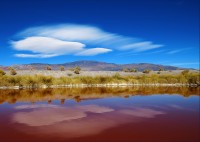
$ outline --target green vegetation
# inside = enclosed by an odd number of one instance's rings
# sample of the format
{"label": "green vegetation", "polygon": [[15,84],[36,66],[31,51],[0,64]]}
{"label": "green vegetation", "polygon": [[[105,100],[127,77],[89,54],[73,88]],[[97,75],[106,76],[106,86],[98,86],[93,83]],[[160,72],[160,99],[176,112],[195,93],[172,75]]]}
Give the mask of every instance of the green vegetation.
{"label": "green vegetation", "polygon": [[199,73],[189,72],[185,73],[186,71],[181,72],[183,73],[171,75],[167,74],[156,74],[158,73],[150,74],[145,74],[138,76],[122,76],[118,73],[112,76],[93,76],[95,77],[89,76],[69,76],[56,78],[56,77],[40,75],[28,76],[30,75],[24,75],[22,76],[18,75],[12,76],[14,75],[0,75],[0,86],[8,86],[6,87],[13,86],[17,86],[22,87],[24,86],[30,88],[36,88],[41,87],[45,85],[47,87],[51,87],[51,85],[73,85],[84,84],[88,85],[109,84],[142,84],[144,85],[149,84],[153,85],[164,84],[170,84],[195,85],[193,84],[199,85],[200,83],[200,77]]}

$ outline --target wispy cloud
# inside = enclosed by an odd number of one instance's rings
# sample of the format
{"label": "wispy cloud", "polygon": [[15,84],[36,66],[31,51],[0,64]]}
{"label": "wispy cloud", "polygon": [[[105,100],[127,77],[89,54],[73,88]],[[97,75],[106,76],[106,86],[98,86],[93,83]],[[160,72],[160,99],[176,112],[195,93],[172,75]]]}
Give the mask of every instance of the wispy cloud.
{"label": "wispy cloud", "polygon": [[173,54],[183,51],[181,50],[174,50],[167,52],[167,54]]}
{"label": "wispy cloud", "polygon": [[184,48],[182,49],[172,50],[167,52],[167,54],[174,54],[187,50],[192,48]]}
{"label": "wispy cloud", "polygon": [[[19,40],[11,42],[12,46],[15,50],[22,51],[29,51],[33,54],[29,54],[19,53],[14,56],[21,57],[30,57],[35,58],[40,57],[40,58],[44,57],[45,58],[57,56],[62,55],[66,55],[71,54],[69,55],[88,56],[92,56],[104,53],[107,53],[116,50],[123,52],[125,51],[140,52],[147,51],[165,46],[161,44],[155,44],[151,41],[144,41],[138,38],[128,37],[114,33],[110,33],[103,30],[97,27],[92,26],[88,25],[66,24],[57,25],[43,26],[29,28],[17,34],[16,36]],[[103,48],[108,47],[110,48]]]}
{"label": "wispy cloud", "polygon": [[15,57],[28,58],[48,58],[58,56],[58,54],[15,54]]}
{"label": "wispy cloud", "polygon": [[150,52],[147,54],[153,54],[165,52],[167,50],[158,50],[156,51]]}
{"label": "wispy cloud", "polygon": [[166,51],[167,50],[158,50],[150,52],[146,52],[140,53],[131,51],[129,52],[123,52],[116,55],[118,56],[132,56],[141,55],[139,56],[144,55],[149,55],[153,54],[162,53]]}
{"label": "wispy cloud", "polygon": [[154,44],[150,41],[145,41],[143,42],[139,42],[135,43],[122,46],[121,49],[127,50],[128,49],[133,49],[137,51],[144,51],[157,48],[164,46],[160,44]]}
{"label": "wispy cloud", "polygon": [[110,52],[113,51],[111,49],[101,48],[91,48],[93,49],[88,49],[78,53],[75,55],[82,56],[93,56],[99,54]]}

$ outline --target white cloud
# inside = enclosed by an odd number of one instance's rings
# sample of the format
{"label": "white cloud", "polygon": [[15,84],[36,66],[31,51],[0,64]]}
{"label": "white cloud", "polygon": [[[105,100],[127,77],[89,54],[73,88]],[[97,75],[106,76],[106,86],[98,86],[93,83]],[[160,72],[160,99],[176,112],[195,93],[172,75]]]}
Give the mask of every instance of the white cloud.
{"label": "white cloud", "polygon": [[106,32],[96,27],[92,26],[85,25],[67,24],[59,24],[61,25],[44,26],[29,28],[22,32],[17,35],[22,37],[26,36],[44,36],[51,37],[63,40],[74,41],[74,40],[79,41],[87,41],[102,40],[106,40],[116,38],[118,37],[118,35]]}
{"label": "white cloud", "polygon": [[93,56],[99,54],[110,52],[113,51],[111,49],[103,48],[91,48],[93,49],[88,49],[78,53],[75,55],[82,56]]}
{"label": "white cloud", "polygon": [[181,50],[175,50],[167,52],[167,54],[173,54],[183,51]]}
{"label": "white cloud", "polygon": [[125,50],[132,49],[136,50],[137,51],[144,51],[157,48],[164,46],[165,45],[158,44],[154,44],[150,41],[145,41],[143,42],[139,42],[131,44],[126,45],[121,47],[121,49]]}
{"label": "white cloud", "polygon": [[[29,28],[21,32],[16,35],[17,38],[23,38],[20,40],[12,42],[13,48],[19,51],[29,51],[33,53],[27,54],[23,53],[17,54],[14,56],[21,57],[44,58],[52,57],[62,55],[71,54],[69,55],[87,56],[91,56],[99,54],[106,53],[113,51],[113,50],[126,51],[140,52],[149,50],[162,47],[163,45],[159,44],[155,44],[150,41],[142,41],[139,39],[131,37],[127,37],[122,35],[107,32],[97,27],[87,25],[67,24],[58,25],[42,26]],[[88,49],[87,46],[92,47],[100,47],[98,48],[92,48]],[[108,48],[101,48],[103,47],[110,47]]]}
{"label": "white cloud", "polygon": [[181,52],[187,50],[192,49],[190,48],[181,48],[183,49],[172,50],[166,53],[169,54],[173,54]]}
{"label": "white cloud", "polygon": [[59,56],[58,54],[15,54],[16,57],[27,58],[48,58],[52,57]]}
{"label": "white cloud", "polygon": [[[48,37],[28,37],[28,38],[18,41],[12,42],[12,47],[13,45],[14,49],[22,51],[30,51],[34,53],[38,53],[46,55],[46,54],[57,55],[68,54],[77,52],[83,50],[83,48],[86,46],[83,44],[78,42],[74,42],[64,41]],[[24,54],[24,56],[32,56],[28,54]],[[32,55],[34,57],[36,55]]]}

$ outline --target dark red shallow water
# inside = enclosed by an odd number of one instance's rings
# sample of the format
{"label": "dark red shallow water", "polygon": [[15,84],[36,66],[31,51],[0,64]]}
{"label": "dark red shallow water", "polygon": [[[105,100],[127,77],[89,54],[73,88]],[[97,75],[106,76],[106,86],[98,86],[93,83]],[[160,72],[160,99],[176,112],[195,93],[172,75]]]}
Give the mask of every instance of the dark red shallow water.
{"label": "dark red shallow water", "polygon": [[140,95],[127,98],[116,97],[111,97],[99,99],[85,100],[78,103],[72,100],[67,100],[64,104],[60,104],[60,101],[55,99],[49,104],[43,101],[34,103],[24,102],[17,102],[13,104],[4,103],[0,105],[0,142],[7,142],[53,142],[89,142],[87,141],[96,142],[108,141],[111,142],[186,142],[199,142],[200,138],[199,133],[200,129],[199,116],[199,96],[190,96],[186,98],[181,95],[156,94],[149,96],[144,96]]}

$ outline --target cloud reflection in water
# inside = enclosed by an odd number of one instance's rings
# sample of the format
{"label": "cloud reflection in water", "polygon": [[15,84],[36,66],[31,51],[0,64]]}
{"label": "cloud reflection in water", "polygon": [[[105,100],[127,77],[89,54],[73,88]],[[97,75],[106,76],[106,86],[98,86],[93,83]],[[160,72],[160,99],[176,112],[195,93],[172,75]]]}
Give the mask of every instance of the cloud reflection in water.
{"label": "cloud reflection in water", "polygon": [[[37,133],[51,135],[55,134],[63,137],[68,138],[78,137],[90,135],[97,134],[107,129],[118,126],[121,124],[124,124],[132,122],[137,122],[149,118],[153,118],[158,115],[165,114],[165,112],[152,109],[139,107],[135,108],[124,108],[116,110],[113,108],[103,106],[95,105],[86,105],[72,106],[64,107],[56,105],[24,105],[20,106],[15,107],[19,112],[14,113],[13,118],[13,122],[23,124],[22,131],[28,133],[39,134]],[[24,111],[28,109],[30,111]]]}

